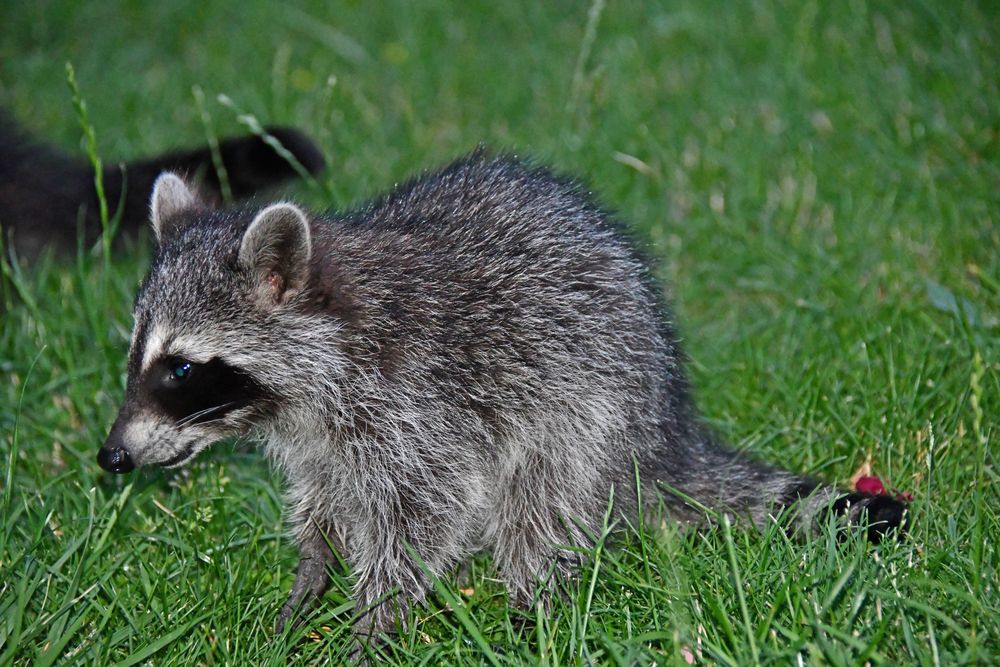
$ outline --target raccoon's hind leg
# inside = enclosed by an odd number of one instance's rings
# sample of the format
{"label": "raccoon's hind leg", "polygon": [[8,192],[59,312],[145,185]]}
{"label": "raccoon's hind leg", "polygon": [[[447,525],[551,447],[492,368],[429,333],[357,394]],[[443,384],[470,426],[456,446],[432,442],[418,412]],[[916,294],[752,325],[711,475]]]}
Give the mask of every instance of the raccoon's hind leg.
{"label": "raccoon's hind leg", "polygon": [[703,516],[705,507],[711,510],[731,513],[737,517],[748,517],[755,525],[762,526],[776,517],[783,517],[789,529],[815,533],[832,514],[845,526],[866,525],[866,537],[875,544],[891,534],[901,538],[906,526],[906,504],[891,497],[847,492],[806,477],[768,466],[721,447],[704,438],[684,456],[684,465],[676,466],[667,460],[654,461],[650,477],[662,484],[663,496],[669,511],[684,519],[697,519]]}

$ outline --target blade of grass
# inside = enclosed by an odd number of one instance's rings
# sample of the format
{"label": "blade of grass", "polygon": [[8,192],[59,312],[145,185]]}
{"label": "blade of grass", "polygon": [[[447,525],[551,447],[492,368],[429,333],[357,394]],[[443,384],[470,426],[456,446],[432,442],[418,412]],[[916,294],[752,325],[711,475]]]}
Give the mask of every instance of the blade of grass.
{"label": "blade of grass", "polygon": [[739,567],[737,561],[730,520],[728,514],[723,514],[722,519],[723,534],[735,591],[739,605],[745,635],[748,645],[748,649],[752,657],[753,664],[760,664],[759,653],[757,649],[755,634],[753,630]]}

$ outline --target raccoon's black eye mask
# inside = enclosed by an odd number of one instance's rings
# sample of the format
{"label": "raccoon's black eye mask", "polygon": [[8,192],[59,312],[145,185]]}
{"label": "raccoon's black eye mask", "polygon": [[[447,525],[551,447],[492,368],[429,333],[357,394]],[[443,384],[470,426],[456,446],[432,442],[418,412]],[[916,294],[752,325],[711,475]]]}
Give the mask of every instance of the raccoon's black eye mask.
{"label": "raccoon's black eye mask", "polygon": [[247,406],[264,398],[265,391],[248,373],[217,358],[204,363],[198,363],[179,357],[166,357],[155,362],[146,375],[145,383],[151,397],[163,412],[179,425],[186,426],[219,419],[235,409]]}

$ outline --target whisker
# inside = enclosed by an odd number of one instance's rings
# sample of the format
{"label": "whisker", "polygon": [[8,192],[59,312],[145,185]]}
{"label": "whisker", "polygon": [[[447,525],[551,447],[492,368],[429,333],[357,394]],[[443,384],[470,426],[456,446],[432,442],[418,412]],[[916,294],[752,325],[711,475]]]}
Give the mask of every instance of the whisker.
{"label": "whisker", "polygon": [[198,411],[175,422],[175,426],[181,427],[187,425],[203,416],[210,414],[217,411],[225,409],[237,403],[237,401],[230,401],[225,403]]}

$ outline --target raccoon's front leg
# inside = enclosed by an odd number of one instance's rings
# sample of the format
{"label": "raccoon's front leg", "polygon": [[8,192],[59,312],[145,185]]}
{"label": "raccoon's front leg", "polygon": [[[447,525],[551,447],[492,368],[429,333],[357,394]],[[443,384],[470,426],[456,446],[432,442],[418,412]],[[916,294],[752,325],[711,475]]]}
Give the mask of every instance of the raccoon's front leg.
{"label": "raccoon's front leg", "polygon": [[[474,534],[470,527],[478,507],[454,485],[441,483],[433,486],[424,486],[421,490],[446,492],[421,498],[408,494],[396,495],[391,505],[394,509],[385,515],[356,525],[351,536],[350,564],[356,576],[354,595],[356,621],[353,629],[357,648],[367,645],[372,651],[378,651],[382,643],[381,635],[395,635],[398,628],[406,627],[410,606],[422,604],[433,579],[452,569],[471,553]],[[464,504],[455,499],[465,499]]]}
{"label": "raccoon's front leg", "polygon": [[301,532],[299,544],[299,561],[295,580],[287,600],[283,606],[278,618],[276,630],[280,634],[292,619],[301,611],[305,611],[319,600],[328,588],[330,581],[328,569],[335,561],[334,549],[343,554],[343,546],[335,530],[324,530],[314,524]]}
{"label": "raccoon's front leg", "polygon": [[559,583],[570,580],[577,575],[581,559],[579,550],[590,549],[594,544],[580,525],[596,531],[600,524],[599,508],[592,499],[600,494],[592,493],[589,485],[580,483],[565,484],[561,481],[574,479],[569,463],[549,456],[530,456],[525,462],[511,471],[505,482],[494,524],[489,530],[494,560],[506,585],[511,603],[523,609],[529,609],[537,600],[547,611],[553,593],[559,593]]}
{"label": "raccoon's front leg", "polygon": [[429,581],[425,573],[402,547],[396,549],[394,545],[380,551],[374,562],[357,563],[353,569],[359,574],[354,591],[355,612],[357,616],[354,627],[354,634],[359,643],[377,644],[381,634],[395,634],[397,623],[401,626],[406,623],[408,611],[411,604],[423,602]]}

